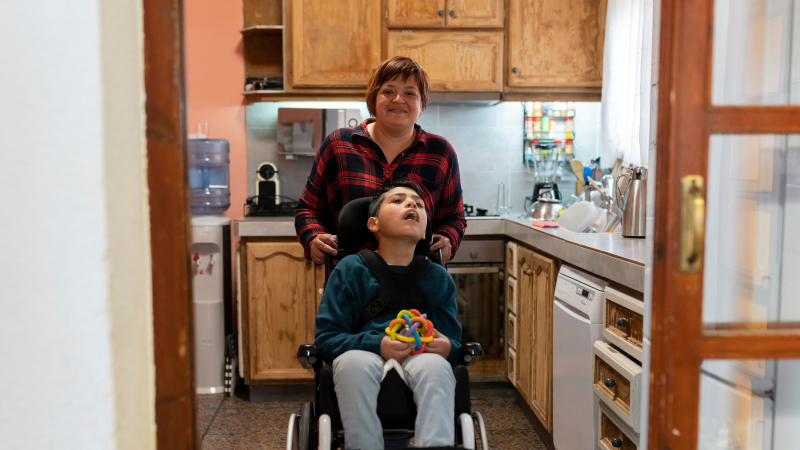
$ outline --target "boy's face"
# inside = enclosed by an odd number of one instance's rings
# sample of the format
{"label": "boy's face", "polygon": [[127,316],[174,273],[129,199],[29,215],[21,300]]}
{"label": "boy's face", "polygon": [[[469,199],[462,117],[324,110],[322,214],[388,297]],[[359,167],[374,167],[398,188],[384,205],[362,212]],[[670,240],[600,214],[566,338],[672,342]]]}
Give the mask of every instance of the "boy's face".
{"label": "boy's face", "polygon": [[374,233],[380,233],[381,238],[405,238],[414,244],[425,237],[427,225],[427,217],[423,201],[414,190],[403,187],[398,187],[387,192],[380,206],[378,217],[372,217],[368,219],[368,228]]}

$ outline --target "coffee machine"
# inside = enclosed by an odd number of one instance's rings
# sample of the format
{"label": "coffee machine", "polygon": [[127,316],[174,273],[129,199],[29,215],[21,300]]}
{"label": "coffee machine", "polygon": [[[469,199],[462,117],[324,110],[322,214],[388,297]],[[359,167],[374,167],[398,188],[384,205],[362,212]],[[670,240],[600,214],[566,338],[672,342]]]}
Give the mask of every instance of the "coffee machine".
{"label": "coffee machine", "polygon": [[277,174],[278,174],[277,168],[273,163],[265,162],[259,166],[257,173],[258,173],[256,184],[256,204],[263,206],[274,206],[280,204],[280,187]]}

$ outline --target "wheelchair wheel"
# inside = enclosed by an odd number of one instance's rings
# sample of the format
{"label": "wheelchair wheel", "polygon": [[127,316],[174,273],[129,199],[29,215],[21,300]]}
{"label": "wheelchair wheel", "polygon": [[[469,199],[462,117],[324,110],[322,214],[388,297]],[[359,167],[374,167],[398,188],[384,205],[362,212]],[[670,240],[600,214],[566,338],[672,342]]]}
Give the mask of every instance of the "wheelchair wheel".
{"label": "wheelchair wheel", "polygon": [[475,432],[472,418],[469,414],[463,413],[456,419],[456,438],[457,444],[468,450],[475,450]]}
{"label": "wheelchair wheel", "polygon": [[298,450],[310,450],[314,449],[314,439],[315,435],[314,430],[314,420],[313,403],[306,403],[302,406],[299,418],[298,431]]}
{"label": "wheelchair wheel", "polygon": [[484,422],[481,414],[477,411],[472,413],[472,416],[475,422],[477,422],[477,428],[480,445],[481,450],[488,450],[489,447]]}

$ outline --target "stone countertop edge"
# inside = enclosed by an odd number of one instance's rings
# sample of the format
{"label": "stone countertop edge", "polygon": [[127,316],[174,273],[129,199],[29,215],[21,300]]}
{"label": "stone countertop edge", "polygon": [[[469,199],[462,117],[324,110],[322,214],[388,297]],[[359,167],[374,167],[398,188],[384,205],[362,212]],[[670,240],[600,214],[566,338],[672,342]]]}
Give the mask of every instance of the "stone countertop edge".
{"label": "stone countertop edge", "polygon": [[[502,217],[468,218],[468,225],[465,236],[470,237],[493,235],[503,235],[557,258],[570,265],[623,285],[640,292],[644,292],[646,245],[644,239],[627,239],[618,234],[581,234],[558,229],[541,229],[532,226],[530,219],[522,219],[511,215]],[[243,218],[234,220],[233,232],[235,236],[250,237],[295,237],[294,219],[290,217],[278,217],[276,218]]]}

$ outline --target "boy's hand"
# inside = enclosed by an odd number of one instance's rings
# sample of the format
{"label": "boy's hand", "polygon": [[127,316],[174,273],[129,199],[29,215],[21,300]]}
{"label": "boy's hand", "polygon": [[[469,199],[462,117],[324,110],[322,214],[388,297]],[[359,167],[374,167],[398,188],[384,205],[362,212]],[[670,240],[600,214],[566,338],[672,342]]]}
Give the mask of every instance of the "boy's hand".
{"label": "boy's hand", "polygon": [[427,353],[434,353],[439,355],[446,359],[450,352],[451,348],[451,343],[449,339],[445,336],[434,329],[434,338],[431,342],[427,343],[425,351]]}
{"label": "boy's hand", "polygon": [[383,337],[380,346],[381,357],[387,361],[391,359],[394,359],[401,363],[408,357],[412,349],[409,344],[399,341],[393,341],[389,335]]}

